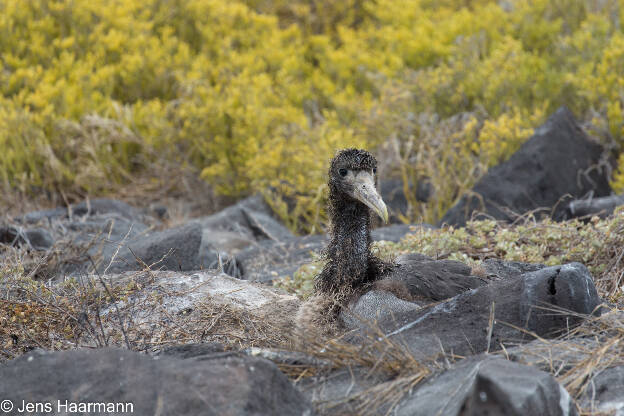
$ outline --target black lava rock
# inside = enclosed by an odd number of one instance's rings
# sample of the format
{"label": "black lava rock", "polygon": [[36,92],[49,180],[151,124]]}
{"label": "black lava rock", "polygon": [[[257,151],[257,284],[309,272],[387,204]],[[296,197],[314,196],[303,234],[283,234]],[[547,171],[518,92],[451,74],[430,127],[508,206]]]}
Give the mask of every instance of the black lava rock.
{"label": "black lava rock", "polygon": [[[58,403],[132,403],[132,414],[147,415],[157,414],[178,415],[311,415],[314,411],[309,403],[272,362],[260,358],[233,355],[225,356],[219,355],[210,360],[186,360],[164,356],[152,357],[126,350],[106,348],[95,350],[78,350],[58,352],[36,351],[0,366],[0,397],[16,404],[10,415],[23,414],[16,411],[23,401],[34,403],[48,403],[52,406],[50,414],[61,414],[66,408],[59,408]],[[95,414],[99,412],[91,410],[80,414]],[[107,413],[124,413],[119,410]]]}
{"label": "black lava rock", "polygon": [[556,219],[565,219],[567,209],[566,198],[580,198],[591,192],[595,197],[608,196],[611,192],[606,173],[597,169],[603,153],[602,146],[591,141],[579,126],[570,111],[563,106],[553,114],[544,125],[536,129],[533,136],[516,152],[506,161],[490,169],[485,176],[444,215],[439,224],[462,226],[474,215],[479,219],[478,212],[499,220],[513,221],[516,215],[539,209]]}
{"label": "black lava rock", "polygon": [[[401,307],[392,309],[395,302],[388,303],[385,313],[386,318],[381,319],[376,323],[389,337],[397,337],[398,342],[403,342],[417,357],[426,358],[439,354],[443,348],[445,352],[463,355],[474,355],[488,350],[488,330],[492,308],[494,313],[494,320],[489,350],[499,350],[504,343],[523,343],[534,339],[526,331],[533,332],[542,337],[551,338],[562,334],[582,322],[583,316],[598,313],[597,308],[601,302],[591,276],[585,267],[577,262],[565,265],[549,267],[526,273],[511,279],[500,280],[467,292],[429,308],[406,311]],[[368,322],[358,325],[364,332],[368,329]],[[350,329],[358,328],[357,324],[351,324]]]}
{"label": "black lava rock", "polygon": [[49,231],[43,228],[23,229],[21,227],[11,226],[0,226],[0,243],[16,246],[21,246],[26,245],[32,249],[37,250],[46,250],[52,247],[54,243],[54,239]]}
{"label": "black lava rock", "polygon": [[202,244],[203,229],[192,223],[170,229],[145,235],[121,248],[118,255],[110,265],[102,264],[102,268],[108,268],[108,272],[117,273],[125,271],[142,270],[144,267],[143,263],[154,269],[178,271],[191,271],[203,269],[213,269],[223,266],[227,273],[234,276],[238,276],[238,269],[235,262],[225,254],[220,253],[211,247]]}
{"label": "black lava rock", "polygon": [[508,361],[504,359],[484,356],[462,361],[449,370],[430,380],[401,401],[393,413],[398,416],[426,416],[435,415],[458,416],[522,416],[531,415],[554,416],[572,416],[577,414],[575,404],[564,388],[549,374],[528,366]]}

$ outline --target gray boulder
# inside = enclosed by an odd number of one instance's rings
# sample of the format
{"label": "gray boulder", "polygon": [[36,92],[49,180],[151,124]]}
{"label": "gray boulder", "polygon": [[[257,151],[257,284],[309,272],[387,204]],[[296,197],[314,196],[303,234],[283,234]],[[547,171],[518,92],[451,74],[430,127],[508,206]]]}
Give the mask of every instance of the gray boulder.
{"label": "gray boulder", "polygon": [[[53,414],[63,413],[65,403],[111,403],[125,406],[109,413],[128,413],[131,405],[133,414],[218,415],[310,415],[314,412],[308,401],[270,361],[249,356],[216,354],[213,359],[199,360],[183,360],[165,356],[151,357],[126,350],[106,348],[97,350],[78,350],[58,352],[37,351],[26,355],[0,366],[0,397],[16,404],[15,410],[7,414],[18,415],[17,406],[24,401],[34,403],[49,403]],[[81,414],[98,414],[94,409]]]}
{"label": "gray boulder", "polygon": [[283,241],[294,236],[287,228],[274,218],[271,208],[268,206],[261,195],[254,195],[243,200],[212,215],[199,218],[192,221],[194,223],[199,224],[200,228],[217,231],[226,231],[238,236],[248,241],[248,245],[254,242],[267,239],[275,241]]}
{"label": "gray boulder", "polygon": [[[363,400],[349,400],[360,395],[366,396],[367,390],[377,388],[390,379],[376,372],[371,372],[370,368],[358,367],[352,368],[340,368],[329,372],[317,371],[312,377],[304,377],[297,385],[306,398],[317,405],[321,414],[334,415],[356,415],[364,413],[356,406]],[[366,409],[368,415],[383,415],[388,413],[379,410],[375,412],[370,409]],[[385,404],[379,406],[383,409],[389,407]]]}
{"label": "gray boulder", "polygon": [[89,200],[70,205],[66,208],[59,208],[29,212],[17,220],[24,223],[36,223],[45,220],[49,222],[53,220],[66,219],[72,220],[81,217],[85,217],[101,215],[112,215],[132,221],[139,221],[141,217],[140,211],[124,202],[112,199],[102,198]]}
{"label": "gray boulder", "polygon": [[72,217],[95,216],[105,214],[115,214],[115,215],[128,220],[135,221],[141,219],[142,215],[137,209],[122,201],[111,199],[100,198],[102,199],[87,200],[71,206],[71,208],[67,213]]}
{"label": "gray boulder", "polygon": [[32,212],[16,219],[16,225],[11,227],[17,231],[17,244],[26,244],[37,250],[47,250],[55,244],[63,254],[57,261],[47,269],[50,275],[44,277],[61,277],[69,275],[82,275],[93,269],[92,264],[96,262],[105,267],[109,264],[112,257],[118,250],[120,246],[140,238],[148,231],[148,226],[142,222],[146,219],[138,210],[123,202],[110,199],[94,199],[71,205],[68,207]]}
{"label": "gray boulder", "polygon": [[498,259],[487,259],[481,263],[489,278],[493,280],[497,280],[514,278],[528,272],[532,272],[540,270],[546,267],[545,265],[541,264],[517,262],[515,261],[509,261]]}
{"label": "gray boulder", "polygon": [[552,416],[571,416],[577,414],[575,405],[567,392],[551,375],[533,368],[498,358],[476,357],[461,362],[449,370],[430,380],[401,401],[394,411],[394,415],[425,416],[435,415],[456,416],[524,416],[529,415]]}
{"label": "gray boulder", "polygon": [[593,194],[591,197],[585,199],[572,201],[567,205],[566,218],[583,218],[587,219],[590,217],[597,216],[601,218],[605,218],[611,215],[617,207],[624,205],[624,195],[614,195],[598,198],[593,198]]}
{"label": "gray boulder", "polygon": [[29,229],[25,231],[25,239],[28,244],[35,250],[46,250],[52,247],[54,243],[54,239],[49,231],[43,228],[37,227],[38,228]]}
{"label": "gray boulder", "polygon": [[267,283],[293,274],[301,266],[312,261],[315,253],[319,254],[326,245],[326,237],[321,235],[313,235],[301,237],[295,237],[282,241],[265,240],[254,244],[235,255],[240,268],[242,277],[247,280],[258,281]]}
{"label": "gray boulder", "polygon": [[397,314],[402,313],[414,312],[420,310],[420,306],[413,302],[410,302],[400,299],[390,292],[379,290],[371,290],[362,296],[352,305],[348,308],[341,310],[340,319],[347,328],[357,328],[359,325],[368,323],[372,325],[379,321],[391,319]]}
{"label": "gray boulder", "polygon": [[5,226],[0,226],[0,243],[15,246],[26,246],[34,250],[46,250],[52,247],[54,243],[54,239],[49,231],[41,227],[23,229],[25,228],[10,225]]}
{"label": "gray boulder", "polygon": [[[231,276],[213,271],[189,272],[154,271],[150,272],[130,272],[114,275],[106,275],[101,278],[110,288],[137,287],[141,289],[100,308],[100,314],[111,322],[118,316],[130,317],[134,330],[146,332],[148,336],[160,336],[157,331],[175,326],[186,325],[186,320],[194,313],[199,323],[206,319],[202,311],[225,307],[229,312],[243,316],[255,322],[266,322],[271,324],[272,330],[286,332],[292,330],[293,320],[300,303],[298,298],[273,287],[235,278]],[[112,325],[103,328],[107,336],[119,333],[117,326]],[[217,332],[226,331],[227,323],[220,322]],[[94,282],[98,287],[102,286],[100,279],[95,277]],[[91,338],[85,338],[84,342],[88,342]]]}
{"label": "gray boulder", "polygon": [[173,357],[183,359],[201,359],[205,357],[211,357],[217,353],[222,353],[226,351],[224,346],[222,344],[215,342],[209,342],[205,343],[198,343],[174,345],[166,347],[160,353],[169,357]]}
{"label": "gray boulder", "polygon": [[[402,224],[401,217],[407,216],[409,207],[407,199],[404,192],[403,180],[398,177],[393,179],[386,179],[380,182],[379,186],[382,198],[386,204],[389,211],[389,221],[393,224]],[[414,187],[410,181],[409,187],[409,191],[416,200],[420,202],[426,202],[430,199],[434,192],[433,186],[428,178],[421,178]]]}
{"label": "gray boulder", "polygon": [[[426,309],[395,313],[392,318],[380,319],[377,323],[387,335],[405,343],[416,357],[423,359],[444,352],[470,356],[488,350],[488,332],[491,308],[494,304],[494,320],[489,348],[493,350],[500,349],[503,344],[509,342],[521,343],[531,341],[532,337],[524,331],[531,331],[542,337],[554,337],[583,321],[582,316],[595,313],[601,301],[597,293],[591,276],[585,267],[578,263],[549,267],[533,272],[526,273],[514,279],[502,280],[474,289]],[[553,307],[561,311],[552,312]]]}
{"label": "gray boulder", "polygon": [[[232,255],[250,245],[265,241],[280,242],[294,237],[292,233],[272,217],[270,209],[261,196],[257,195],[245,199],[215,214],[193,220],[185,225],[163,231],[146,233],[125,243],[108,269],[108,271],[116,273],[142,269],[142,264],[136,258],[149,265],[156,264],[156,268],[166,270],[185,271],[220,268],[231,276],[238,277],[242,275],[240,265]],[[114,252],[108,249],[104,260],[110,259]]]}
{"label": "gray boulder", "polygon": [[406,216],[408,212],[408,202],[403,190],[403,181],[400,179],[385,179],[380,182],[378,187],[382,198],[386,204],[389,212],[389,221],[393,224],[401,224],[400,216]]}
{"label": "gray boulder", "polygon": [[[155,269],[181,271],[222,268],[226,273],[236,277],[241,277],[240,267],[232,255],[249,246],[265,241],[280,242],[294,238],[293,234],[273,217],[270,209],[261,196],[257,195],[243,200],[215,214],[193,220],[185,225],[161,231],[149,227],[143,221],[158,226],[158,219],[146,217],[138,210],[123,202],[110,199],[95,199],[60,208],[29,213],[16,220],[21,227],[5,227],[0,230],[0,242],[20,245],[27,243],[38,250],[50,248],[56,240],[62,242],[74,255],[62,257],[53,274],[58,277],[70,275],[83,275],[94,271],[93,263],[99,273],[107,272],[116,273],[141,270],[147,265]],[[46,228],[31,228],[35,223]]]}
{"label": "gray boulder", "polygon": [[398,260],[396,268],[387,279],[402,282],[406,287],[411,296],[417,299],[431,300],[437,301],[447,299],[469,290],[482,286],[487,283],[480,278],[471,275],[471,268],[459,261],[445,260],[430,260],[418,253],[401,256]]}
{"label": "gray boulder", "polygon": [[560,374],[564,374],[586,360],[591,360],[590,354],[600,348],[601,344],[599,340],[592,338],[572,338],[557,340],[537,339],[530,342],[513,347],[510,347],[498,353],[507,357],[512,361],[531,366],[539,369],[543,371],[553,371],[554,368]]}
{"label": "gray boulder", "polygon": [[593,376],[580,401],[583,408],[593,413],[610,414],[617,416],[624,416],[624,366],[620,365],[606,369]]}
{"label": "gray boulder", "polygon": [[110,261],[101,265],[102,272],[105,268],[109,273],[118,273],[126,271],[140,270],[144,268],[143,263],[154,269],[177,271],[190,271],[223,267],[224,271],[233,276],[239,275],[235,261],[225,253],[220,253],[217,248],[203,242],[204,231],[195,224],[188,224],[159,232],[147,233],[121,247],[117,255],[113,258],[114,253],[108,252]]}
{"label": "gray boulder", "polygon": [[474,214],[485,213],[488,217],[512,222],[516,215],[539,209],[557,219],[565,218],[567,206],[565,198],[581,198],[589,193],[596,197],[608,196],[611,192],[606,171],[595,168],[600,165],[603,152],[602,147],[588,138],[567,108],[562,107],[553,114],[544,125],[536,129],[533,136],[525,143],[506,161],[492,168],[479,180],[470,193],[464,195],[443,217],[439,223],[462,227]]}

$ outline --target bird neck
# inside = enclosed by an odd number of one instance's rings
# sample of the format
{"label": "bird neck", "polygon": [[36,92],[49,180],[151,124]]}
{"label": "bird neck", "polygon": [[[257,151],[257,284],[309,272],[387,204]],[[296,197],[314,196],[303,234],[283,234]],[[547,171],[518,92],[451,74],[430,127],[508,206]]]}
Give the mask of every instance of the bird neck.
{"label": "bird neck", "polygon": [[334,204],[330,207],[332,232],[327,255],[337,268],[337,272],[345,277],[350,276],[351,279],[358,280],[368,274],[368,264],[371,239],[370,234],[370,212],[368,207],[356,201],[342,201]]}
{"label": "bird neck", "polygon": [[385,273],[392,269],[393,265],[385,262],[374,256],[370,250],[371,241],[370,228],[371,217],[369,208],[360,202],[336,192],[334,188],[330,186],[328,213],[331,221],[330,241],[326,252],[327,262],[321,272],[315,279],[315,291],[322,293],[331,294],[337,302],[347,301],[352,295],[366,289],[371,284]]}

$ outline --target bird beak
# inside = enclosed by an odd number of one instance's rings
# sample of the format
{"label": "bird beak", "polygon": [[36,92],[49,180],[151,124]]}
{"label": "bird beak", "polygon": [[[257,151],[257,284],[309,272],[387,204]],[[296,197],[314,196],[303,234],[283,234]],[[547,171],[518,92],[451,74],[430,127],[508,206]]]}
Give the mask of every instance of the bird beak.
{"label": "bird beak", "polygon": [[366,205],[371,209],[386,223],[388,222],[388,213],[386,205],[377,191],[375,187],[374,177],[368,172],[363,171],[358,172],[353,183],[354,186],[353,197]]}

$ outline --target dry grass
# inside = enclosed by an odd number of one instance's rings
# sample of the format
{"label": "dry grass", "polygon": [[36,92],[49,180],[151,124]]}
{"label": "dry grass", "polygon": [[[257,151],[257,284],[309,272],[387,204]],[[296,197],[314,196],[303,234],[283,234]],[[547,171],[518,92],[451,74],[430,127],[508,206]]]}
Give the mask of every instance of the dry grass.
{"label": "dry grass", "polygon": [[[564,369],[556,374],[558,380],[568,391],[571,395],[577,399],[586,394],[592,383],[593,377],[608,368],[624,365],[624,311],[614,308],[599,317],[588,318],[583,324],[571,332],[564,340],[568,341],[559,345],[560,350],[570,353],[565,363]],[[594,408],[580,408],[582,414],[596,414]],[[584,345],[579,345],[579,341],[589,341]]]}
{"label": "dry grass", "polygon": [[[19,274],[4,274],[0,304],[0,332],[1,360],[12,359],[34,348],[42,348],[54,350],[84,347],[95,348],[107,346],[116,346],[144,352],[155,352],[166,346],[189,343],[218,342],[233,350],[258,346],[288,348],[291,340],[281,329],[263,316],[229,305],[207,296],[191,308],[172,314],[162,304],[163,292],[142,290],[150,285],[150,271],[127,273],[118,283],[107,276],[101,278],[93,277],[67,281],[59,285],[48,285]],[[173,291],[166,296],[178,296]]]}
{"label": "dry grass", "polygon": [[289,364],[275,360],[279,367],[294,380],[322,374],[333,369],[348,368],[364,368],[369,377],[379,377],[387,381],[337,401],[315,403],[322,414],[336,414],[349,407],[357,414],[367,415],[391,408],[413,387],[432,373],[432,369],[414,359],[406,347],[386,338],[379,328],[372,327],[371,331],[357,346],[340,338],[309,337],[301,343],[300,334],[295,335],[289,326],[275,317],[276,312],[286,316],[285,322],[291,320],[292,311],[275,311],[274,315],[251,312],[207,296],[191,308],[172,314],[163,306],[163,296],[180,297],[189,295],[195,288],[182,292],[164,292],[151,289],[156,276],[149,266],[139,272],[127,273],[119,278],[93,275],[89,278],[73,279],[57,284],[49,284],[37,279],[31,265],[45,263],[49,256],[36,256],[26,250],[4,247],[14,255],[4,258],[0,299],[0,361],[10,360],[34,348],[57,350],[114,346],[150,353],[159,351],[168,346],[188,343],[219,342],[229,349],[269,348],[281,351],[298,351],[315,360],[313,364]]}
{"label": "dry grass", "polygon": [[338,399],[320,400],[314,403],[320,414],[376,415],[382,413],[388,414],[411,389],[432,374],[439,365],[433,357],[427,364],[416,360],[407,347],[385,336],[382,329],[372,322],[367,333],[358,335],[358,341],[354,343],[344,339],[345,335],[331,338],[324,338],[317,335],[305,337],[303,341],[299,339],[298,344],[305,355],[313,358],[322,365],[312,365],[287,368],[287,374],[296,382],[305,377],[315,376],[315,383],[323,383],[323,375],[328,375],[334,370],[347,369],[364,373],[364,378],[378,381],[370,387],[359,390]]}
{"label": "dry grass", "polygon": [[[578,400],[586,395],[593,382],[593,378],[608,368],[624,365],[624,311],[620,308],[603,306],[603,312],[601,316],[583,316],[585,322],[556,339],[545,339],[531,333],[536,340],[524,347],[519,345],[519,352],[511,350],[504,350],[498,353],[508,359],[512,358],[522,363],[537,367],[552,374],[566,389],[572,397]],[[595,416],[609,414],[596,410],[595,406],[583,407],[584,401],[579,401],[577,404],[580,415],[591,415]],[[555,309],[548,309],[553,313],[562,313],[562,311]]]}
{"label": "dry grass", "polygon": [[[292,310],[275,310],[271,314],[253,313],[207,296],[190,309],[171,314],[162,306],[163,293],[145,291],[155,279],[154,271],[159,265],[146,265],[143,271],[125,274],[123,279],[111,279],[107,276],[94,276],[52,284],[46,283],[45,279],[60,263],[81,262],[88,258],[85,247],[74,246],[68,242],[60,242],[45,253],[3,245],[0,251],[0,361],[10,360],[34,348],[57,350],[89,347],[117,346],[150,353],[159,351],[168,346],[187,343],[218,342],[230,349],[246,349],[254,347],[299,353],[311,360],[292,363],[281,361],[277,355],[272,360],[296,383],[340,369],[359,369],[368,380],[376,380],[371,385],[336,400],[322,400],[315,403],[320,414],[344,414],[367,415],[388,413],[409,391],[440,370],[440,357],[433,357],[428,361],[416,360],[407,347],[385,337],[382,330],[372,323],[368,332],[354,344],[343,337],[302,336],[292,332]],[[624,364],[624,312],[615,306],[599,317],[590,317],[581,325],[555,340],[540,339],[531,348],[532,358],[529,363],[552,373],[576,400],[586,393],[595,375],[608,368]],[[599,252],[605,265],[603,279],[610,284],[597,284],[602,297],[612,292],[614,281],[621,282],[622,267],[622,246],[611,245]],[[596,235],[608,234],[610,241],[620,241],[617,232],[622,223],[618,221],[613,227],[597,228]],[[591,406],[579,409],[582,415],[601,415]],[[187,297],[188,292],[166,292],[167,296]],[[448,364],[456,357],[447,356]]]}
{"label": "dry grass", "polygon": [[[295,340],[292,334],[263,317],[207,297],[193,309],[170,316],[162,306],[162,294],[154,293],[147,296],[137,296],[154,278],[150,270],[128,274],[123,280],[111,281],[108,277],[77,280],[53,286],[47,286],[27,276],[18,267],[12,272],[5,267],[0,304],[0,352],[2,361],[14,358],[33,348],[66,349],[112,345],[147,352],[159,351],[167,346],[187,343],[220,342],[230,349],[257,347],[300,352],[314,361],[295,364],[273,360],[295,383],[312,376],[318,377],[338,369],[361,369],[367,378],[380,381],[340,399],[315,402],[319,414],[348,414],[363,415],[388,414],[408,392],[441,369],[434,356],[428,363],[416,360],[406,347],[384,336],[382,330],[372,325],[369,332],[356,343],[347,342],[343,337],[331,338],[313,337]],[[589,386],[592,376],[607,368],[624,364],[624,327],[621,310],[613,309],[599,317],[588,318],[586,322],[557,340],[539,340],[540,348],[531,347],[534,359],[530,363],[552,373],[574,398],[580,398]],[[590,409],[580,409],[582,415],[600,415]],[[564,352],[563,358],[553,355],[553,351]],[[144,316],[157,317],[147,321]],[[577,340],[592,342],[587,345]],[[168,293],[173,296],[185,294]]]}
{"label": "dry grass", "polygon": [[430,373],[424,372],[419,372],[414,374],[398,377],[390,381],[384,382],[339,400],[317,403],[315,403],[320,414],[337,414],[370,416],[382,414],[389,415],[400,401],[416,386],[424,380]]}
{"label": "dry grass", "polygon": [[[442,121],[436,114],[423,113],[410,117],[404,114],[410,114],[409,105],[410,97],[401,88],[394,86],[383,89],[382,105],[392,109],[393,116],[385,115],[383,119],[372,118],[367,125],[371,135],[379,137],[381,145],[377,150],[381,164],[380,169],[384,177],[393,176],[401,178],[408,205],[406,216],[400,219],[407,223],[436,223],[453,204],[457,196],[468,191],[488,168],[470,149],[471,136],[477,133],[482,121],[476,124],[476,119],[483,119],[483,114],[478,112],[460,113]],[[426,203],[417,200],[414,190],[419,182],[428,182],[434,191]],[[388,138],[388,131],[392,132]]]}
{"label": "dry grass", "polygon": [[[143,271],[128,273],[118,279],[94,274],[87,277],[70,278],[61,282],[48,280],[59,268],[67,264],[91,262],[91,271],[101,260],[98,255],[89,254],[89,248],[97,252],[107,241],[97,234],[88,244],[76,245],[70,240],[59,241],[46,252],[33,251],[26,246],[16,247],[0,243],[0,361],[14,358],[34,348],[42,348],[54,350],[84,347],[95,348],[114,345],[139,351],[152,352],[168,345],[198,342],[219,342],[231,348],[241,349],[254,346],[273,347],[286,347],[290,342],[279,319],[251,313],[207,296],[190,310],[171,315],[162,305],[163,293],[143,291],[156,279],[151,269],[157,270],[159,264],[145,265]],[[183,297],[191,294],[192,290],[183,293],[171,292],[165,295]],[[284,315],[292,315],[292,311],[284,311]]]}

